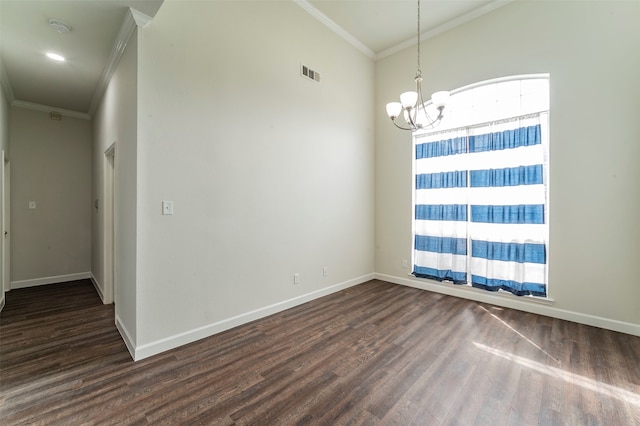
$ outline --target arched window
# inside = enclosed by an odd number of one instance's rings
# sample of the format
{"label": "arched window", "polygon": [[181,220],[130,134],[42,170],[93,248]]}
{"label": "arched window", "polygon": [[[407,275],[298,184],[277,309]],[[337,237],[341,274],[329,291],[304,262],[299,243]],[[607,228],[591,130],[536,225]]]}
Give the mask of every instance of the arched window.
{"label": "arched window", "polygon": [[414,133],[414,167],[413,274],[418,277],[469,285],[491,291],[503,290],[518,295],[547,296],[548,222],[548,167],[549,75],[527,75],[487,81],[453,91],[442,123],[436,131],[422,131]]}

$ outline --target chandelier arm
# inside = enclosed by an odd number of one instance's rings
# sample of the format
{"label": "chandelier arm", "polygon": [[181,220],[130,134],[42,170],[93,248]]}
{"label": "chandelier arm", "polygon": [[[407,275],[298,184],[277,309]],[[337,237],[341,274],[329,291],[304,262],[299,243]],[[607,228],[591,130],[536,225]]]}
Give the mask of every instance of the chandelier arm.
{"label": "chandelier arm", "polygon": [[428,122],[427,128],[428,127],[434,127],[439,124],[439,123],[443,117],[443,114],[442,109],[439,109],[439,113],[437,117],[436,118],[432,118],[432,116],[427,112],[425,107],[425,117],[427,118]]}
{"label": "chandelier arm", "polygon": [[416,107],[412,108],[413,112],[413,117],[411,111],[407,111],[407,116],[409,120],[408,122],[410,125],[412,130],[418,127],[417,122],[417,117],[418,111],[417,104],[416,103]]}
{"label": "chandelier arm", "polygon": [[427,110],[426,103],[424,100],[422,93],[422,88],[421,86],[422,78],[418,78],[420,79],[416,79],[416,83],[419,95],[418,105],[422,108],[425,117],[427,121],[426,125],[420,126],[421,127],[435,127],[439,122],[443,116],[442,112],[442,108],[439,108],[439,114],[435,119],[429,114]]}
{"label": "chandelier arm", "polygon": [[436,123],[442,120],[443,116],[443,107],[439,107],[441,108],[438,108],[438,116],[432,121],[435,123]]}
{"label": "chandelier arm", "polygon": [[402,130],[413,130],[413,128],[409,127],[403,127],[397,124],[395,120],[395,119],[392,118],[392,121],[394,125],[398,128]]}
{"label": "chandelier arm", "polygon": [[427,112],[426,105],[423,104],[423,106],[424,114],[428,122],[428,126],[432,126],[438,122],[440,118],[440,116],[436,117],[435,119]]}

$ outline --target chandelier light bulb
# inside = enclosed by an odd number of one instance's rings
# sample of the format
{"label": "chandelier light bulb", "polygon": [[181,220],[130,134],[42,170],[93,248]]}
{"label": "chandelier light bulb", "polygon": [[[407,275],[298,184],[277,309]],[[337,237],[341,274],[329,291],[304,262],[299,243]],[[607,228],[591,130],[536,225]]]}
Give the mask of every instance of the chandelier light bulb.
{"label": "chandelier light bulb", "polygon": [[390,118],[397,118],[401,113],[403,108],[401,103],[397,102],[391,102],[386,105],[386,109],[387,113]]}
{"label": "chandelier light bulb", "polygon": [[444,108],[449,100],[450,94],[448,91],[439,91],[434,93],[433,93],[431,97],[432,104],[438,109]]}
{"label": "chandelier light bulb", "polygon": [[410,92],[405,92],[400,95],[400,99],[402,106],[406,109],[410,109],[415,107],[417,103],[418,97],[418,93],[413,91],[408,91]]}

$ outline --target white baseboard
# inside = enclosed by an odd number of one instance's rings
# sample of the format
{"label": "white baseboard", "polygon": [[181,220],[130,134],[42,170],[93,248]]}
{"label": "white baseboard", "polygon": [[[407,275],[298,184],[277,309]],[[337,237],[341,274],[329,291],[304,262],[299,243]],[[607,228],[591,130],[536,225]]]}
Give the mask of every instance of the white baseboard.
{"label": "white baseboard", "polygon": [[440,283],[436,281],[408,277],[404,278],[384,274],[376,273],[375,278],[384,281],[439,293],[490,304],[551,317],[620,332],[640,337],[640,325],[582,313],[552,307],[553,301],[515,297],[476,289],[466,286],[456,286],[452,284]]}
{"label": "white baseboard", "polygon": [[210,336],[247,323],[291,308],[316,299],[374,279],[374,273],[366,275],[290,299],[226,319],[201,327],[181,333],[153,342],[145,344],[135,348],[133,358],[137,361],[160,353]]}
{"label": "white baseboard", "polygon": [[131,356],[133,360],[136,360],[135,351],[135,343],[127,329],[122,322],[116,314],[115,321],[116,327],[118,330]]}
{"label": "white baseboard", "polygon": [[104,305],[105,303],[105,297],[101,287],[98,281],[95,277],[92,271],[90,274],[90,278],[94,287],[100,298]]}
{"label": "white baseboard", "polygon": [[72,281],[91,278],[91,272],[82,272],[84,273],[79,273],[55,276],[32,279],[27,280],[15,281],[11,281],[11,289],[25,288],[43,285]]}
{"label": "white baseboard", "polygon": [[4,291],[2,291],[2,296],[0,300],[0,312],[2,311],[5,305],[5,298]]}

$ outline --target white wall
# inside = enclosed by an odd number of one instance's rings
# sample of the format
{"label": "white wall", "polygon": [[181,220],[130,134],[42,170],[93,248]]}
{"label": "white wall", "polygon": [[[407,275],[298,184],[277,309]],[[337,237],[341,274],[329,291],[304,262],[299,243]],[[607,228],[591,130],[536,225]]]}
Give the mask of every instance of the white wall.
{"label": "white wall", "polygon": [[135,345],[136,337],[136,303],[137,207],[137,67],[138,48],[136,31],[132,36],[113,76],[96,111],[93,122],[93,154],[92,161],[93,169],[92,200],[99,199],[99,209],[93,208],[91,268],[94,280],[103,295],[109,292],[105,287],[104,260],[104,226],[105,204],[104,183],[105,151],[115,143],[115,236],[115,307],[117,323],[129,345]]}
{"label": "white wall", "polygon": [[[49,280],[60,281],[67,277],[72,280],[76,274],[87,276],[90,270],[91,234],[91,121],[63,116],[60,121],[51,120],[48,113],[15,107],[11,107],[9,120],[11,153],[11,284],[12,288],[45,283]],[[36,201],[36,209],[28,209],[28,201]]]}
{"label": "white wall", "polygon": [[[166,338],[165,348],[213,332],[245,316],[311,293],[334,290],[334,285],[349,285],[370,278],[373,271],[374,143],[374,64],[292,2],[166,2],[150,25],[139,33],[138,237],[138,345],[153,353]],[[301,61],[321,73],[322,83],[308,81],[299,76]],[[171,200],[176,204],[174,216],[161,216],[161,200]],[[301,284],[293,286],[293,273],[301,274]],[[321,277],[322,266],[329,267],[329,277]]]}
{"label": "white wall", "polygon": [[[440,89],[452,89],[491,78],[519,74],[546,72],[551,73],[551,143],[550,147],[551,201],[549,276],[549,294],[555,301],[552,307],[529,304],[518,299],[517,303],[494,301],[523,309],[614,327],[636,334],[640,333],[640,286],[637,263],[640,258],[640,190],[639,145],[640,123],[640,57],[637,53],[640,46],[640,2],[515,2],[428,41],[423,46],[423,72],[427,94]],[[396,130],[385,115],[384,104],[410,88],[415,66],[415,47],[378,62],[376,68],[376,270],[381,277],[411,285],[426,287],[426,282],[408,278],[410,270],[401,268],[401,259],[411,259],[411,142],[409,134]],[[430,283],[430,287],[451,293],[451,286]],[[454,290],[457,295],[476,298],[478,294]]]}

